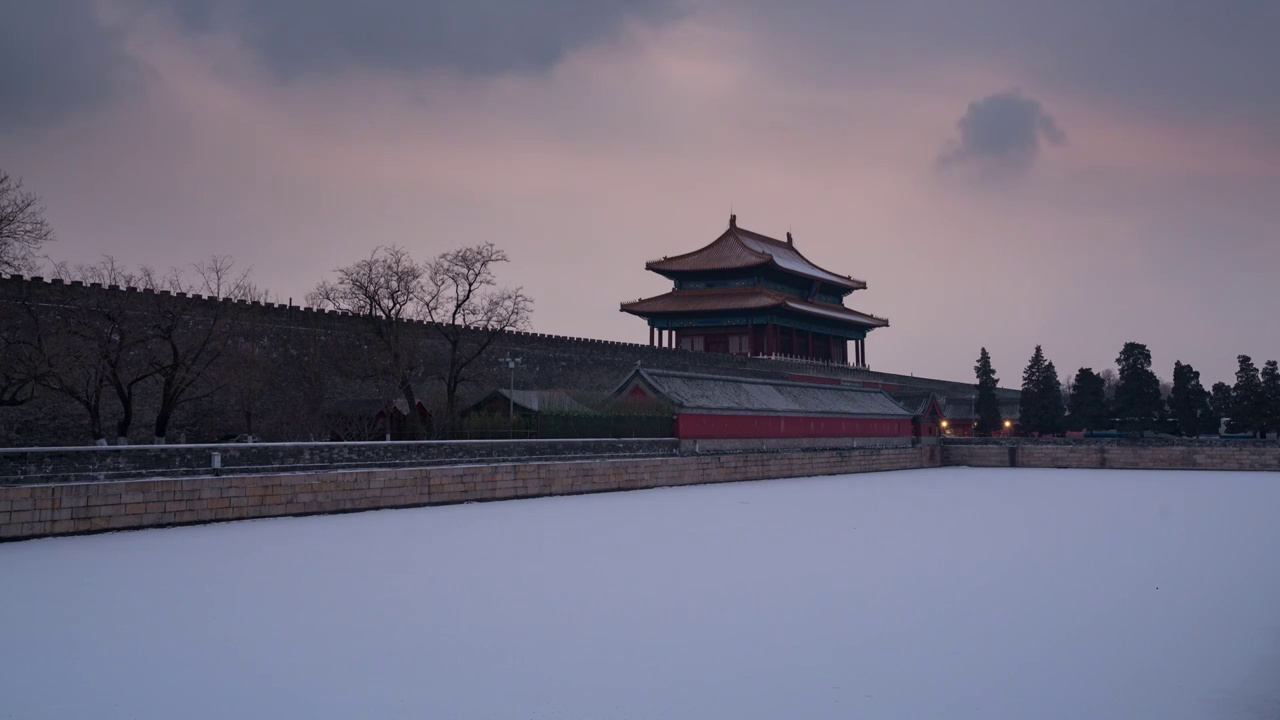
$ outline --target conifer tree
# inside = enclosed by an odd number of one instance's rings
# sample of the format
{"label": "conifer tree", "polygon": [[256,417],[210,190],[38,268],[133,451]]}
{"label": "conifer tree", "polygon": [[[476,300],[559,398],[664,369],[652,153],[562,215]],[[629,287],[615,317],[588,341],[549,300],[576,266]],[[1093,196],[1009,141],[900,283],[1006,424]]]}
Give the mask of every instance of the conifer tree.
{"label": "conifer tree", "polygon": [[977,417],[976,433],[981,436],[988,437],[1000,428],[1001,422],[999,401],[996,392],[998,381],[988,351],[983,346],[975,370],[977,381],[977,393],[975,403],[975,413]]}
{"label": "conifer tree", "polygon": [[1102,376],[1089,368],[1080,368],[1075,377],[1068,402],[1068,423],[1073,430],[1099,430],[1106,424],[1109,415],[1105,390],[1105,382]]}
{"label": "conifer tree", "polygon": [[1041,346],[1037,345],[1023,373],[1019,410],[1019,416],[1023,432],[1028,433],[1042,433],[1044,424],[1042,391],[1045,369],[1045,358]]}
{"label": "conifer tree", "polygon": [[1258,369],[1248,355],[1239,355],[1236,382],[1232,390],[1231,426],[1234,431],[1250,433],[1265,433],[1266,429],[1268,400],[1264,392]]}
{"label": "conifer tree", "polygon": [[1037,392],[1039,397],[1041,418],[1041,433],[1048,435],[1058,434],[1064,430],[1065,410],[1061,383],[1053,361],[1047,361],[1045,365]]}
{"label": "conifer tree", "polygon": [[1221,431],[1221,419],[1230,417],[1234,403],[1232,386],[1224,382],[1217,382],[1212,387],[1209,400],[1212,418],[1212,423],[1205,432],[1216,434]]}
{"label": "conifer tree", "polygon": [[1265,363],[1260,376],[1263,394],[1266,401],[1265,412],[1266,418],[1265,425],[1268,432],[1280,432],[1280,367],[1275,360],[1270,360]]}
{"label": "conifer tree", "polygon": [[1169,396],[1168,404],[1171,417],[1176,423],[1180,434],[1187,436],[1197,436],[1206,425],[1205,418],[1212,415],[1209,404],[1209,394],[1201,385],[1199,372],[1190,365],[1175,361],[1173,376],[1173,384]]}
{"label": "conifer tree", "polygon": [[1160,391],[1160,381],[1151,369],[1152,360],[1149,349],[1141,343],[1127,342],[1117,359],[1119,381],[1115,392],[1114,409],[1118,418],[1136,421],[1140,428],[1145,430],[1150,428],[1163,407],[1163,402]]}

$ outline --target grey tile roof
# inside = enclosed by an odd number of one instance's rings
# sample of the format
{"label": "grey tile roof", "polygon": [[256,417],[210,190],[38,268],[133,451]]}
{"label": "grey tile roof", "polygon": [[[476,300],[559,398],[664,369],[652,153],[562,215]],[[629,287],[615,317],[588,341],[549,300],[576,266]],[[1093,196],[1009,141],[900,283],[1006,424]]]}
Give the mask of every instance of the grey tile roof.
{"label": "grey tile roof", "polygon": [[888,418],[908,418],[913,415],[881,390],[807,383],[729,377],[637,368],[617,390],[615,396],[624,392],[637,378],[682,412],[706,412],[850,416]]}
{"label": "grey tile roof", "polygon": [[[943,398],[943,414],[947,419],[961,421],[967,420],[971,421],[977,419],[976,407],[976,398],[972,396],[954,396]],[[1000,411],[1002,419],[1018,420],[1020,416],[1020,402],[1002,399],[1000,403]]]}
{"label": "grey tile roof", "polygon": [[520,390],[498,389],[494,394],[511,399],[515,405],[533,412],[571,412],[590,413],[594,411],[563,392],[558,390]]}
{"label": "grey tile roof", "polygon": [[[894,392],[890,393],[891,397],[914,415],[923,415],[928,409],[931,402],[935,396],[933,392]],[[942,400],[938,399],[941,407]]]}

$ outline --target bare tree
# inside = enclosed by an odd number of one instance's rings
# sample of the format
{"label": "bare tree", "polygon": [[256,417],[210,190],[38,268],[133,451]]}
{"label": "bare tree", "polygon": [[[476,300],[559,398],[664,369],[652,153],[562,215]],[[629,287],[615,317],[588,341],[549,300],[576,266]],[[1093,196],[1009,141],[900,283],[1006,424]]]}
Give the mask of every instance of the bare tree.
{"label": "bare tree", "polygon": [[[222,356],[232,339],[230,327],[237,303],[264,297],[265,293],[251,282],[251,269],[236,271],[232,259],[226,256],[214,256],[210,261],[195,264],[196,281],[191,281],[177,268],[157,278],[150,270],[144,270],[161,292],[150,293],[154,303],[149,312],[151,340],[157,347],[152,357],[152,369],[160,383],[159,403],[154,426],[154,443],[165,444],[172,416],[180,406],[209,397],[222,389],[222,384],[209,381],[210,370]],[[192,296],[197,290],[221,300],[206,302]]]}
{"label": "bare tree", "polygon": [[39,330],[38,317],[29,303],[0,303],[0,407],[14,407],[28,403],[35,397],[37,388],[47,377],[48,369],[39,345]]}
{"label": "bare tree", "polygon": [[336,281],[323,281],[308,296],[308,302],[314,306],[350,313],[361,318],[376,341],[380,361],[371,369],[372,378],[377,386],[392,385],[407,403],[411,431],[416,437],[421,431],[417,411],[418,401],[413,382],[419,371],[418,356],[411,348],[411,330],[406,321],[422,318],[425,268],[414,260],[405,248],[395,246],[379,246],[369,256],[349,266],[338,269]]}
{"label": "bare tree", "polygon": [[[155,375],[152,352],[153,346],[147,319],[131,308],[130,296],[108,293],[73,293],[62,312],[56,331],[74,338],[79,345],[96,348],[94,359],[120,406],[116,424],[117,444],[126,446],[135,415],[138,387]],[[65,264],[54,264],[53,273],[57,278],[110,287],[141,287],[146,290],[154,290],[151,271],[131,271],[118,264],[112,256],[105,256],[97,263],[70,267]],[[49,365],[63,372],[82,373],[84,369],[71,366],[76,362],[89,362],[89,355],[74,354],[68,357],[51,358]]]}
{"label": "bare tree", "polygon": [[41,338],[39,348],[49,370],[42,378],[41,385],[68,398],[87,413],[90,436],[95,445],[107,445],[102,420],[103,402],[108,386],[108,370],[95,329],[72,323],[72,327],[62,328]]}
{"label": "bare tree", "polygon": [[489,348],[502,332],[528,327],[533,302],[521,288],[497,288],[494,265],[508,261],[507,255],[490,242],[443,253],[428,264],[421,310],[447,344],[448,356],[443,379],[445,384],[445,423],[451,422],[457,410],[456,402],[459,386],[471,380],[469,369]]}
{"label": "bare tree", "polygon": [[21,180],[12,178],[0,169],[0,273],[28,273],[36,267],[35,260],[37,254],[44,244],[54,239],[54,233],[44,217],[44,209],[37,196],[23,190]]}
{"label": "bare tree", "polygon": [[1119,384],[1119,377],[1115,369],[1111,368],[1104,368],[1099,374],[1103,381],[1104,385],[1104,395],[1108,402],[1114,401],[1115,392]]}

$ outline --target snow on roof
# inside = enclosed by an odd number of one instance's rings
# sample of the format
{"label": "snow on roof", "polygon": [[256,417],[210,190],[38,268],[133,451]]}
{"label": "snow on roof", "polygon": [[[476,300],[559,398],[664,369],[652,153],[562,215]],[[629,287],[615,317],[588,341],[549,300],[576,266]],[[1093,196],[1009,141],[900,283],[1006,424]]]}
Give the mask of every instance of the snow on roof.
{"label": "snow on roof", "polygon": [[895,392],[889,393],[896,401],[917,416],[926,414],[931,406],[936,400],[941,411],[943,401],[934,393],[930,391],[912,391],[910,392]]}
{"label": "snow on roof", "polygon": [[690,272],[746,268],[771,263],[783,271],[836,286],[847,292],[866,288],[866,282],[831,272],[818,266],[803,256],[795,247],[788,233],[788,241],[782,241],[738,226],[732,217],[729,229],[709,245],[690,252],[649,262],[645,267],[656,272]]}
{"label": "snow on roof", "polygon": [[888,320],[847,308],[842,305],[820,302],[803,302],[778,291],[757,287],[739,288],[681,289],[670,291],[661,295],[621,304],[621,311],[643,316],[665,313],[682,313],[756,309],[776,307],[783,307],[803,313],[874,328],[888,326]]}
{"label": "snow on roof", "polygon": [[[954,420],[977,420],[976,397],[971,396],[939,396],[942,404],[944,417]],[[1001,398],[999,403],[1002,419],[1016,420],[1020,419],[1020,401]]]}
{"label": "snow on roof", "polygon": [[840,306],[835,306],[823,303],[809,303],[789,301],[785,305],[790,308],[802,312],[847,321],[853,321],[876,327],[884,327],[889,325],[888,320]]}
{"label": "snow on roof", "polygon": [[844,287],[865,287],[865,283],[827,271],[806,259],[795,249],[793,244],[782,242],[745,229],[738,229],[736,234],[741,242],[750,249],[772,256],[774,263],[784,270],[810,277]]}
{"label": "snow on roof", "polygon": [[911,414],[881,390],[852,387],[707,375],[637,368],[619,388],[615,395],[620,395],[637,377],[663,398],[684,412],[705,412],[710,411],[740,413],[857,416],[868,417],[909,418]]}
{"label": "snow on roof", "polygon": [[580,403],[562,391],[556,390],[521,390],[497,389],[494,394],[510,399],[518,406],[533,412],[573,412],[590,413],[595,411]]}

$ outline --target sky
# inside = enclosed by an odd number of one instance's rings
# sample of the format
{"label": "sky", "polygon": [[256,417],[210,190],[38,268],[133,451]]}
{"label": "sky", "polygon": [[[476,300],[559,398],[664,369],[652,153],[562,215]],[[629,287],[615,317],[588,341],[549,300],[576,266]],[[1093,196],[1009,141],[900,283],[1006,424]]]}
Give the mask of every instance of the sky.
{"label": "sky", "polygon": [[734,211],[741,226],[777,237],[792,231],[797,247],[820,266],[868,281],[846,304],[891,319],[867,341],[872,369],[968,380],[980,347],[988,347],[1003,382],[1014,385],[1037,343],[1067,379],[1078,367],[1111,368],[1124,341],[1147,343],[1159,375],[1170,378],[1174,359],[1194,364],[1207,384],[1232,378],[1238,354],[1280,359],[1276,284],[1280,260],[1280,3],[1263,0],[899,0],[562,0],[524,1],[339,0],[45,0],[12,4],[0,29],[0,166],[42,197],[58,239],[49,256],[75,264],[110,255],[125,263],[169,268],[228,253],[279,299],[299,301],[317,282],[382,245],[402,245],[422,259],[461,246],[493,241],[511,257],[498,279],[533,296],[535,331],[647,343],[644,320],[619,313],[618,303],[665,292],[671,283],[643,269],[646,261],[695,249],[718,237]]}

